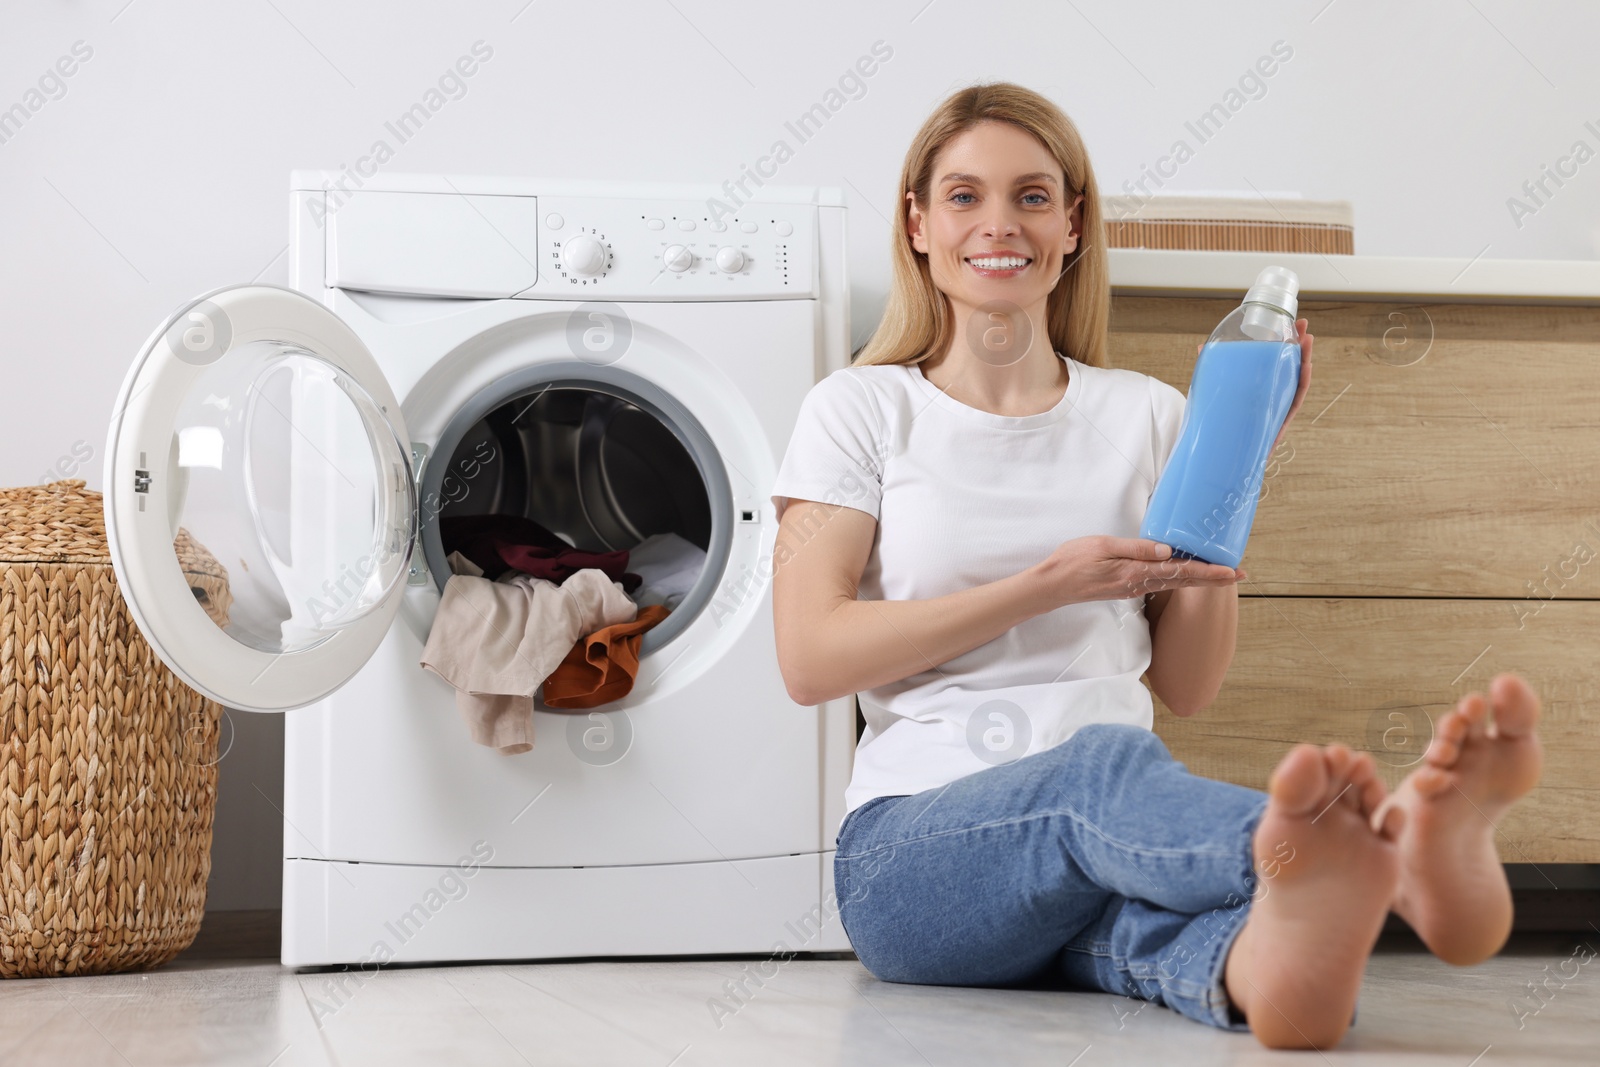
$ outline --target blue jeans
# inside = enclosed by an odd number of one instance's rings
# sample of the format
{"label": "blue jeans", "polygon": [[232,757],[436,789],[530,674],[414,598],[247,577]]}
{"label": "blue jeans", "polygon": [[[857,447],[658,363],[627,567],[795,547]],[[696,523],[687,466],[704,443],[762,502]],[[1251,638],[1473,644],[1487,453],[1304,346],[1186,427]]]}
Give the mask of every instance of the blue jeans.
{"label": "blue jeans", "polygon": [[1107,991],[1158,1003],[1219,1029],[1248,1030],[1226,995],[1222,976],[1228,950],[1248,914],[1255,878],[1251,838],[1267,804],[1264,792],[1192,775],[1150,730],[1124,724],[1091,724],[1054,747],[917,794],[874,798],[850,813],[839,832],[833,872],[841,922],[861,963],[880,980],[903,983],[978,986],[1058,985]]}

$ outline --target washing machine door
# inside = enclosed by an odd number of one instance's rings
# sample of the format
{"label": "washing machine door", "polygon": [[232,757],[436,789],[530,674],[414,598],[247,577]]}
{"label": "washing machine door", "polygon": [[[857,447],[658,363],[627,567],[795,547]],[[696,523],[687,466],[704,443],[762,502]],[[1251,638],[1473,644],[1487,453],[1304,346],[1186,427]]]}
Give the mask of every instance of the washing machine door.
{"label": "washing machine door", "polygon": [[178,309],[152,334],[126,377],[112,415],[107,449],[105,507],[110,552],[122,593],[142,633],[164,662],[195,689],[230,708],[278,712],[314,702],[350,679],[375,651],[398,610],[416,532],[416,493],[400,404],[370,351],[340,318],[304,294],[275,286],[247,285],[217,290]]}

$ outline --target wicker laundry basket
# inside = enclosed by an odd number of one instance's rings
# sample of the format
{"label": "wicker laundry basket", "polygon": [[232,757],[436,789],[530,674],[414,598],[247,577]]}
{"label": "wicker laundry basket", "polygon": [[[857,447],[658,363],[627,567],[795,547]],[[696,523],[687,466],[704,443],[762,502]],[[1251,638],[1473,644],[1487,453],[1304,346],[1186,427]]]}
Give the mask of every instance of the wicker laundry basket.
{"label": "wicker laundry basket", "polygon": [[[118,590],[106,543],[101,497],[79,479],[0,491],[0,860],[0,977],[100,974],[163,964],[192,942],[203,918],[215,802],[221,708],[186,686],[162,664],[141,636]],[[198,601],[221,625],[230,605],[226,571],[181,529],[175,547]]]}

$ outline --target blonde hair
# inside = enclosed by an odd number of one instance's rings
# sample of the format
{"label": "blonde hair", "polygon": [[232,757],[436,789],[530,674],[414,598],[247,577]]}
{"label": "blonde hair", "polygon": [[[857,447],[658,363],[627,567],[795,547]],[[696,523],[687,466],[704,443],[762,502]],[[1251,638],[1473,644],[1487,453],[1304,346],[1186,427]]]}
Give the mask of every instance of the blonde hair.
{"label": "blonde hair", "polygon": [[853,361],[853,365],[914,364],[947,349],[953,337],[954,314],[948,298],[934,285],[926,254],[915,251],[907,231],[909,205],[905,193],[912,192],[920,209],[927,210],[936,156],[950,140],[984,121],[1007,122],[1033,135],[1064,169],[1067,205],[1082,192],[1082,228],[1077,249],[1063,260],[1063,275],[1047,299],[1047,329],[1053,349],[1088,366],[1106,366],[1105,350],[1109,316],[1109,282],[1100,199],[1085,146],[1075,125],[1057,105],[1032,90],[1004,82],[973,86],[956,92],[939,105],[919,130],[906,155],[897,191],[892,246],[892,284],[884,314],[872,337]]}

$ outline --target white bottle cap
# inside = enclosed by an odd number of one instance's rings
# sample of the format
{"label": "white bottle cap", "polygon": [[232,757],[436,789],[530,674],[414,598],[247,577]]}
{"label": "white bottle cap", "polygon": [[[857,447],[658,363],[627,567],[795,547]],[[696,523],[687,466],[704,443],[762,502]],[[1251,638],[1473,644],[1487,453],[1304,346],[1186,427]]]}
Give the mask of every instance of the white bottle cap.
{"label": "white bottle cap", "polygon": [[1270,265],[1262,270],[1244,298],[1244,302],[1262,303],[1283,311],[1292,320],[1297,317],[1298,294],[1299,284],[1297,275],[1291,269]]}

